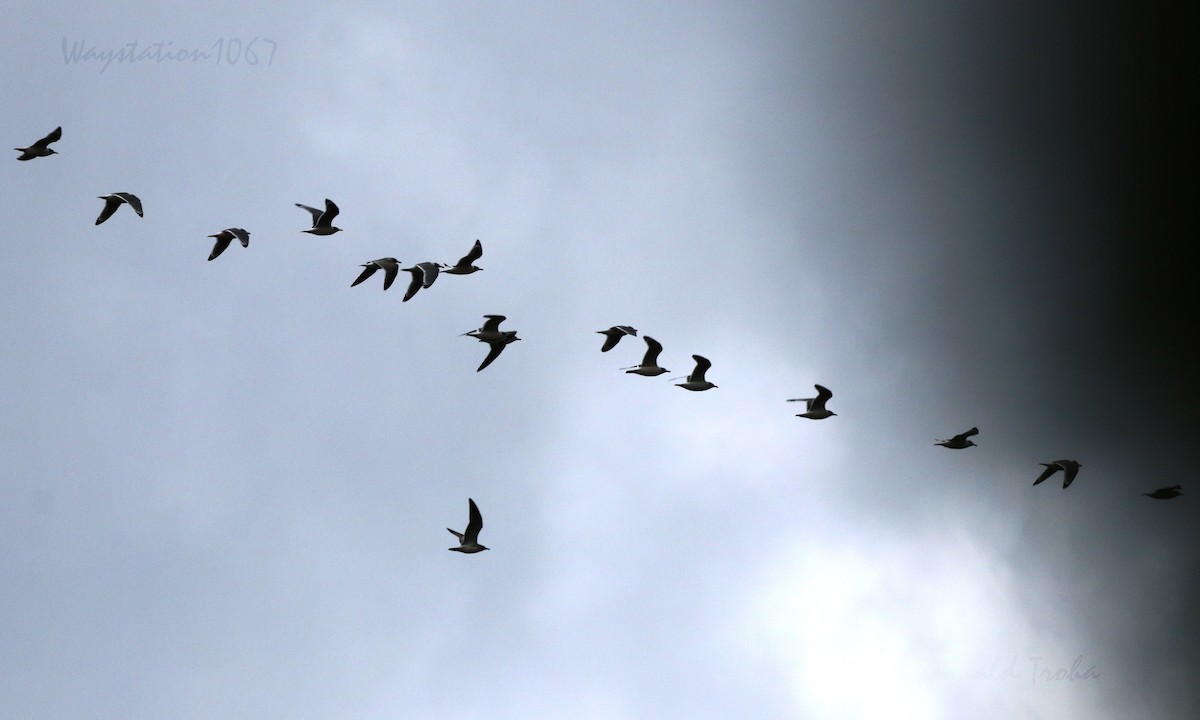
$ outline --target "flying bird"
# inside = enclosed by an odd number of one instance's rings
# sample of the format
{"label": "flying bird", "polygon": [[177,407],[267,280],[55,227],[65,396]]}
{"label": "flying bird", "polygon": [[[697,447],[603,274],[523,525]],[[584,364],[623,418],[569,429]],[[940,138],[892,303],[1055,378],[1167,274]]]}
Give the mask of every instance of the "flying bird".
{"label": "flying bird", "polygon": [[485,319],[485,323],[478,329],[464,333],[461,335],[474,337],[482,342],[488,342],[501,339],[506,336],[507,331],[499,331],[499,325],[506,319],[505,315],[484,315]]}
{"label": "flying bird", "polygon": [[478,543],[478,536],[483,526],[481,514],[473,499],[469,498],[469,520],[464,532],[459,532],[449,528],[446,529],[458,538],[460,543],[459,547],[452,547],[448,550],[471,554],[490,549]]}
{"label": "flying bird", "polygon": [[1143,495],[1156,499],[1171,499],[1183,494],[1180,485],[1166,488],[1161,488],[1150,493],[1143,493]]}
{"label": "flying bird", "polygon": [[331,200],[327,198],[325,202],[325,209],[322,210],[298,203],[294,205],[308,211],[312,216],[313,225],[311,229],[303,230],[304,232],[320,236],[332,235],[342,229],[332,226],[332,222],[339,212],[338,206]]}
{"label": "flying bird", "polygon": [[412,279],[406,292],[403,298],[405,302],[412,298],[420,289],[430,287],[436,279],[439,273],[439,264],[431,262],[421,262],[410,268],[403,268],[404,271],[412,273]]}
{"label": "flying bird", "polygon": [[143,212],[140,199],[131,193],[117,192],[104,196],[98,196],[98,199],[102,199],[106,201],[104,206],[95,223],[97,225],[101,224],[111,217],[122,204],[128,204],[139,217],[143,217]]}
{"label": "flying bird", "polygon": [[601,349],[602,352],[607,352],[617,345],[622,338],[627,335],[637,336],[637,330],[630,326],[613,326],[606,330],[596,332],[605,336],[605,340]]}
{"label": "flying bird", "polygon": [[626,373],[638,374],[644,376],[651,377],[670,372],[665,368],[657,366],[658,357],[662,350],[662,345],[650,336],[644,336],[643,339],[647,345],[647,349],[642,360],[641,364],[629,368],[625,368]]}
{"label": "flying bird", "polygon": [[1064,474],[1063,489],[1067,488],[1073,481],[1077,474],[1081,464],[1073,460],[1057,460],[1050,463],[1039,463],[1047,468],[1033,483],[1035,486],[1048,478],[1055,473],[1061,470]]}
{"label": "flying bird", "polygon": [[480,341],[488,343],[490,347],[489,353],[478,368],[477,372],[487,367],[497,358],[508,344],[522,339],[517,336],[517,331],[499,331],[499,325],[507,318],[502,315],[484,315],[486,320],[483,326],[479,329],[462,334],[473,337]]}
{"label": "flying bird", "polygon": [[451,266],[441,265],[441,271],[448,274],[457,275],[464,275],[473,273],[483,269],[472,264],[481,257],[483,253],[481,242],[477,239],[470,251]]}
{"label": "flying bird", "polygon": [[351,287],[355,286],[363,282],[371,276],[378,270],[383,269],[385,272],[383,289],[386,291],[391,285],[395,279],[397,275],[399,267],[399,261],[391,256],[370,261],[361,265],[365,268],[351,285]]}
{"label": "flying bird", "polygon": [[249,239],[249,232],[241,228],[228,228],[216,234],[207,236],[216,239],[211,253],[208,260],[211,261],[222,254],[235,238],[239,240],[243,247],[248,247]]}
{"label": "flying bird", "polygon": [[37,157],[45,157],[50,155],[57,154],[55,150],[48,148],[50,144],[56,142],[61,139],[62,133],[61,125],[39,140],[28,147],[24,148],[15,148],[13,149],[22,153],[17,159],[21,161],[27,161]]}
{"label": "flying bird", "polygon": [[972,441],[969,438],[980,433],[976,426],[972,428],[949,439],[937,441],[934,445],[938,445],[952,449],[964,449],[977,444]]}
{"label": "flying bird", "polygon": [[802,417],[817,420],[824,419],[837,414],[827,410],[826,405],[827,401],[832,397],[831,391],[819,384],[814,385],[818,393],[815,398],[803,398],[787,399],[788,402],[806,402],[806,412],[797,414],[797,417]]}
{"label": "flying bird", "polygon": [[702,391],[717,387],[716,385],[706,380],[705,375],[706,371],[711,367],[711,363],[707,358],[697,355],[692,356],[696,363],[696,367],[684,383],[676,383],[677,386],[693,391]]}

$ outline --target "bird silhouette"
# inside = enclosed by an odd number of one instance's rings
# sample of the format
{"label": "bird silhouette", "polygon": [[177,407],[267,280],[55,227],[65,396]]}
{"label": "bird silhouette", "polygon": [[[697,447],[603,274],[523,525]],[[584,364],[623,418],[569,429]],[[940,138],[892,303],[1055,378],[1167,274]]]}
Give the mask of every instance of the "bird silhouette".
{"label": "bird silhouette", "polygon": [[629,326],[613,326],[606,330],[596,332],[605,336],[605,340],[601,348],[601,352],[607,352],[617,345],[622,338],[627,335],[637,336],[637,330]]}
{"label": "bird silhouette", "polygon": [[972,427],[971,429],[948,439],[935,442],[935,445],[939,445],[951,449],[964,449],[977,444],[972,441],[969,438],[980,433],[976,427]]}
{"label": "bird silhouette", "polygon": [[481,514],[473,499],[469,498],[469,521],[463,533],[448,528],[446,529],[460,540],[460,546],[448,548],[450,550],[470,554],[490,549],[478,543],[478,536],[483,526]]}
{"label": "bird silhouette", "polygon": [[23,154],[16,159],[20,161],[27,161],[39,157],[44,157],[58,153],[54,150],[49,148],[50,144],[56,142],[61,139],[62,133],[61,125],[36,142],[25,148],[13,148]]}
{"label": "bird silhouette", "polygon": [[824,419],[837,414],[826,409],[826,403],[832,396],[831,391],[821,385],[817,384],[814,387],[818,393],[815,398],[800,398],[788,399],[788,402],[806,402],[806,412],[797,414],[797,417],[802,417],[817,420]]}
{"label": "bird silhouette", "polygon": [[207,236],[216,239],[208,260],[211,261],[222,254],[235,238],[239,240],[243,247],[248,247],[249,239],[249,232],[241,228],[228,228],[216,234]]}
{"label": "bird silhouette", "polygon": [[98,196],[98,199],[106,200],[105,204],[95,222],[96,225],[101,224],[113,215],[122,204],[128,204],[139,217],[143,217],[143,212],[141,202],[139,198],[131,193],[121,192],[117,192],[104,196]]}
{"label": "bird silhouette", "polygon": [[1050,463],[1039,463],[1047,468],[1034,482],[1033,485],[1039,484],[1061,469],[1064,473],[1063,489],[1067,488],[1074,480],[1077,474],[1081,464],[1073,460],[1057,460]]}
{"label": "bird silhouette", "polygon": [[312,228],[301,231],[319,236],[331,235],[342,230],[333,226],[332,222],[339,212],[338,206],[331,200],[327,198],[325,202],[325,209],[322,210],[298,203],[294,205],[308,211],[312,216]]}

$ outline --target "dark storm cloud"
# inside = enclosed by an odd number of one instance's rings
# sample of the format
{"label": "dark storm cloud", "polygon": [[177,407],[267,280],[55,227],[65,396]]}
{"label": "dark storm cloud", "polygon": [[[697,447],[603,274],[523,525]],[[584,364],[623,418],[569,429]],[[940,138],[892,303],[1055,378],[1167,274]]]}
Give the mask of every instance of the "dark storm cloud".
{"label": "dark storm cloud", "polygon": [[954,29],[929,39],[937,61],[917,64],[926,91],[915,98],[934,106],[926,136],[903,133],[889,139],[906,160],[905,169],[919,185],[924,165],[901,148],[907,145],[968,159],[974,167],[962,187],[927,204],[931,225],[947,219],[960,231],[928,256],[926,317],[933,318],[937,355],[959,359],[957,376],[963,385],[995,355],[1007,356],[1026,369],[1027,399],[1040,417],[1057,417],[1088,426],[1104,443],[1143,433],[1143,440],[1186,423],[1195,397],[1194,350],[1178,333],[1197,308],[1195,285],[1186,281],[1182,262],[1184,181],[1181,172],[1189,145],[1182,124],[1186,79],[1181,19],[1163,10],[993,6],[945,12]]}
{"label": "dark storm cloud", "polygon": [[[872,148],[884,197],[874,197],[863,210],[901,220],[881,242],[908,243],[915,234],[928,240],[897,252],[913,257],[906,293],[914,302],[890,310],[879,346],[915,360],[925,386],[947,410],[949,432],[976,422],[983,429],[980,451],[1003,452],[1015,482],[1033,482],[1043,461],[1077,456],[1084,464],[1071,506],[1044,495],[1025,501],[1028,535],[1016,548],[1022,564],[1044,568],[1062,584],[1028,586],[1028,608],[1074,607],[1078,625],[1108,662],[1110,679],[1131,688],[1156,688],[1128,704],[1184,716],[1196,710],[1196,694],[1172,669],[1199,665],[1200,628],[1187,612],[1156,620],[1164,598],[1181,599],[1185,607],[1200,601],[1196,526],[1177,516],[1179,508],[1149,507],[1137,493],[1191,478],[1197,390],[1193,341],[1198,293],[1183,255],[1191,190],[1185,171],[1194,160],[1194,143],[1184,124],[1196,79],[1186,64],[1189,26],[1171,7],[1110,8],[1058,5],[973,4],[888,20],[864,12],[860,20],[874,30],[872,45],[842,52],[860,85],[843,100],[845,116],[861,118],[857,134]],[[1157,556],[1173,570],[1165,575],[1146,563]]]}

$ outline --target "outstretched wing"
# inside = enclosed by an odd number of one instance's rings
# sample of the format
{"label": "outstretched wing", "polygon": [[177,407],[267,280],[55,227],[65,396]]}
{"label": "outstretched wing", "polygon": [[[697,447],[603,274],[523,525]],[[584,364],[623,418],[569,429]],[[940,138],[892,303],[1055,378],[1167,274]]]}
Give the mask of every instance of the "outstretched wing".
{"label": "outstretched wing", "polygon": [[[363,282],[375,273],[380,268],[374,261],[363,265],[364,269],[352,284],[351,287],[355,286]],[[387,280],[385,277],[385,289],[386,291]]]}
{"label": "outstretched wing", "polygon": [[647,346],[647,350],[643,358],[642,366],[652,366],[657,365],[657,360],[663,348],[659,342],[650,336],[646,336],[643,338]]}
{"label": "outstretched wing", "polygon": [[312,227],[317,227],[318,221],[323,213],[323,211],[319,209],[299,203],[295,203],[296,206],[304,209],[312,215]]}
{"label": "outstretched wing", "polygon": [[129,204],[134,211],[139,217],[143,217],[143,211],[141,202],[139,198],[131,193],[123,192],[113,193],[125,202]]}
{"label": "outstretched wing", "polygon": [[1064,475],[1063,489],[1067,488],[1074,480],[1079,470],[1079,464],[1075,462],[1068,463],[1070,464],[1065,464],[1064,470],[1065,476]]}
{"label": "outstretched wing", "polygon": [[383,289],[386,291],[390,287],[397,276],[399,269],[398,262],[391,262],[386,264],[385,265],[385,276]]}
{"label": "outstretched wing", "polygon": [[421,262],[416,265],[422,270],[423,276],[423,287],[428,288],[432,285],[438,276],[440,269],[436,262]]}
{"label": "outstretched wing", "polygon": [[105,204],[94,224],[98,225],[104,222],[113,215],[122,202],[120,198],[115,195],[104,196]]}
{"label": "outstretched wing", "polygon": [[952,440],[954,442],[964,442],[966,439],[978,434],[979,430],[975,427],[972,427],[971,429],[953,437]]}
{"label": "outstretched wing", "polygon": [[339,214],[339,207],[331,200],[327,198],[325,201],[325,211],[319,215],[321,216],[315,220],[314,227],[321,226],[326,227],[330,227],[333,219]]}
{"label": "outstretched wing", "polygon": [[455,266],[462,267],[469,267],[473,262],[481,257],[483,253],[481,242],[477,239],[470,251],[457,262]]}
{"label": "outstretched wing", "polygon": [[490,365],[501,353],[504,349],[507,343],[500,341],[494,341],[489,343],[490,347],[489,353],[477,369],[478,372]]}
{"label": "outstretched wing", "polygon": [[215,243],[208,259],[210,261],[221,255],[230,244],[234,236],[228,231],[222,231],[222,232],[208,237],[215,237]]}
{"label": "outstretched wing", "polygon": [[410,283],[403,298],[405,302],[412,298],[422,286],[423,282],[423,274],[420,267],[411,267],[404,270],[410,272],[412,276]]}
{"label": "outstretched wing", "polygon": [[469,521],[464,533],[464,538],[467,543],[477,543],[479,534],[483,526],[483,522],[481,514],[473,499],[469,498]]}
{"label": "outstretched wing", "polygon": [[483,333],[494,333],[499,331],[499,326],[506,318],[506,316],[500,315],[485,315],[486,320],[481,330]]}
{"label": "outstretched wing", "polygon": [[1047,467],[1033,483],[1035,486],[1048,478],[1056,472],[1061,469],[1057,464],[1049,463],[1041,463]]}
{"label": "outstretched wing", "polygon": [[59,126],[44,137],[37,141],[34,145],[40,148],[45,149],[48,145],[61,139],[62,133],[62,128]]}

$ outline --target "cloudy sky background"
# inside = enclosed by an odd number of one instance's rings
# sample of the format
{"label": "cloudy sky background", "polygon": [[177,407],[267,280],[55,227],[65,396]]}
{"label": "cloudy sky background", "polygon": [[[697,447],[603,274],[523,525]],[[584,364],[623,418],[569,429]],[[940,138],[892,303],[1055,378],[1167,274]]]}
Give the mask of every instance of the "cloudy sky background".
{"label": "cloudy sky background", "polygon": [[[3,46],[6,146],[25,146],[61,124],[60,156],[0,164],[9,217],[0,274],[6,297],[0,317],[0,718],[953,718],[1188,718],[1200,713],[1197,525],[1190,495],[1163,503],[1138,494],[1193,479],[1196,287],[1181,255],[1193,197],[1181,180],[1193,148],[1182,113],[1196,78],[1184,72],[1186,24],[1160,7],[1106,14],[1070,4],[817,2],[736,4],[364,3],[267,9],[220,2],[164,14],[160,5],[116,2],[91,12],[26,3],[8,13],[22,21]],[[349,288],[365,260],[456,261],[478,237],[486,250],[475,276],[445,277],[402,304],[406,273],[384,294],[380,278]],[[599,329],[627,323],[663,342],[666,377],[624,375],[645,349],[639,337],[601,355]],[[64,59],[64,40],[105,54],[130,42],[211,53],[197,62]],[[461,335],[494,312],[524,339],[476,374],[487,347]],[[486,554],[449,553],[470,496],[482,508]],[[297,202],[318,206],[327,196],[340,204],[339,235],[313,238]],[[691,371],[693,352],[710,357],[716,390],[689,394],[666,380]],[[793,417],[815,382],[832,388],[835,417],[819,423]],[[139,194],[146,218],[124,209],[96,228],[103,193]],[[1058,457],[1084,463],[1075,484],[1029,484]],[[252,240],[207,263],[211,232],[244,226]],[[957,452],[931,445],[976,424],[979,447]],[[258,65],[214,54],[257,38]],[[1045,679],[1072,665],[1086,679]]]}

